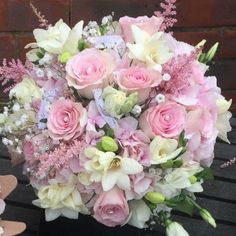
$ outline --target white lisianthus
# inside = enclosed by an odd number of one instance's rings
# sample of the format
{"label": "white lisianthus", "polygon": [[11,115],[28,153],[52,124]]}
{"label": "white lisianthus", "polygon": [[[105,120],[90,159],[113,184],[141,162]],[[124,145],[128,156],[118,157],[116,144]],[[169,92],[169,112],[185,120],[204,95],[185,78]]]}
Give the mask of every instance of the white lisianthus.
{"label": "white lisianthus", "polygon": [[102,186],[104,191],[108,191],[116,185],[120,188],[124,190],[130,190],[131,186],[130,185],[130,180],[129,175],[132,175],[140,173],[143,171],[143,167],[135,160],[127,157],[123,157],[117,156],[111,152],[102,152],[95,148],[85,148],[85,155],[91,159],[91,161],[88,161],[85,165],[85,169],[91,173],[91,178],[96,182],[102,181]]}
{"label": "white lisianthus", "polygon": [[161,164],[166,162],[178,156],[182,150],[183,149],[182,147],[178,148],[178,142],[174,139],[167,139],[163,138],[160,136],[156,136],[152,141],[150,144],[150,153],[151,159],[150,163],[153,164]]}
{"label": "white lisianthus", "polygon": [[131,200],[133,201],[129,201],[129,207],[131,212],[131,216],[129,222],[127,223],[138,228],[142,229],[146,227],[145,223],[150,219],[151,213],[150,209],[149,208],[145,203],[143,200]]}
{"label": "white lisianthus", "polygon": [[32,79],[28,77],[24,77],[22,81],[16,85],[13,89],[11,89],[9,94],[10,98],[15,97],[22,103],[30,103],[34,100],[36,99],[40,99],[42,96],[42,92],[41,90]]}
{"label": "white lisianthus", "polygon": [[228,101],[224,99],[217,99],[216,103],[218,111],[218,115],[216,125],[217,130],[218,128],[219,134],[218,132],[218,137],[225,141],[225,142],[230,143],[227,136],[227,132],[230,132],[232,129],[229,121],[232,116],[232,113],[228,111],[232,103],[232,99],[229,101]]}
{"label": "white lisianthus", "polygon": [[176,222],[173,222],[169,223],[166,229],[166,232],[167,236],[189,236],[188,232],[184,229],[182,225]]}
{"label": "white lisianthus", "polygon": [[51,180],[49,185],[40,188],[38,192],[38,199],[32,202],[33,204],[39,207],[46,209],[46,220],[51,221],[57,218],[61,215],[68,217],[66,218],[77,219],[78,217],[79,212],[86,214],[90,213],[84,204],[83,204],[80,193],[76,188],[75,182],[71,180],[66,184],[60,184],[55,181]]}
{"label": "white lisianthus", "polygon": [[70,52],[70,53],[74,54],[78,52],[78,42],[80,38],[81,40],[82,35],[83,21],[81,21],[76,24],[72,30],[66,23],[65,24],[61,18],[54,26],[50,26],[47,30],[41,29],[35,29],[33,32],[34,36],[36,40],[36,43],[32,43],[27,45],[26,48],[30,48],[28,47],[34,48],[31,52],[32,53],[28,53],[28,55],[34,62],[37,58],[36,54],[38,49],[34,49],[36,48],[42,48],[46,51],[53,54],[61,54],[66,51]]}
{"label": "white lisianthus", "polygon": [[151,36],[146,32],[142,30],[138,27],[134,25],[132,25],[132,31],[135,42],[135,44],[128,43],[127,46],[129,49],[129,57],[132,59],[136,59],[144,62],[150,67],[159,71],[163,70],[161,65],[167,62],[173,55],[173,54],[170,49],[167,45],[167,43],[162,36],[163,36],[163,32],[158,32]]}

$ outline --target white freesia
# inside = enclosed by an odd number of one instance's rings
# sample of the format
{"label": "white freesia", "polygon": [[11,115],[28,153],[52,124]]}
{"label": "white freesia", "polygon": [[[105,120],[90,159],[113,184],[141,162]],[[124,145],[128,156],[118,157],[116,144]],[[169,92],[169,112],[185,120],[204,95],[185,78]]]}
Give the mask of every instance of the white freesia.
{"label": "white freesia", "polygon": [[85,151],[85,155],[91,159],[85,165],[85,169],[91,173],[91,177],[95,182],[99,182],[101,179],[103,190],[108,191],[116,185],[120,188],[124,190],[130,190],[131,186],[130,187],[130,182],[129,175],[137,174],[143,171],[143,167],[135,160],[127,157],[123,157],[117,156],[111,152],[102,152],[94,148],[86,148]]}
{"label": "white freesia", "polygon": [[216,103],[218,112],[217,122],[216,123],[216,127],[218,130],[219,131],[218,136],[220,138],[226,142],[230,143],[227,136],[227,132],[229,132],[233,129],[232,128],[229,121],[232,116],[232,113],[228,111],[232,103],[232,99],[229,101],[228,101],[224,99],[217,99]]}
{"label": "white freesia", "polygon": [[72,219],[77,219],[79,212],[86,214],[90,213],[89,212],[85,205],[84,205],[79,192],[76,188],[76,183],[74,180],[70,180],[68,184],[60,184],[55,181],[51,180],[49,185],[40,188],[38,192],[38,199],[32,202],[37,206],[46,209],[46,220],[49,221],[53,220],[57,218],[61,215],[65,216]]}
{"label": "white freesia", "polygon": [[169,223],[169,224],[166,229],[166,235],[169,236],[189,236],[188,232],[183,228],[183,226],[176,222],[173,222]]}
{"label": "white freesia", "polygon": [[30,103],[34,100],[39,99],[42,97],[42,91],[32,79],[28,77],[24,77],[22,81],[16,85],[13,89],[11,89],[9,94],[10,98],[15,97],[22,103]]}
{"label": "white freesia", "polygon": [[167,139],[163,138],[160,136],[156,136],[152,141],[150,144],[150,154],[151,158],[150,163],[153,164],[161,164],[166,162],[178,156],[182,150],[182,147],[178,148],[178,142],[174,139]]}
{"label": "white freesia", "polygon": [[163,32],[158,32],[151,36],[146,32],[142,30],[138,27],[134,25],[131,26],[135,43],[134,44],[128,43],[127,46],[129,49],[129,57],[132,59],[136,59],[144,62],[150,67],[159,71],[163,70],[161,65],[167,62],[173,55],[173,54],[170,49],[167,45],[167,43],[162,36],[163,36]]}
{"label": "white freesia", "polygon": [[28,53],[28,57],[35,61],[37,58],[36,54],[38,50],[34,48],[43,48],[46,51],[53,54],[61,54],[66,51],[75,54],[78,52],[78,41],[82,38],[83,21],[78,22],[72,29],[65,23],[64,23],[62,19],[60,19],[54,26],[50,26],[47,30],[41,29],[35,29],[33,32],[34,36],[36,40],[36,43],[32,43],[27,45],[26,48],[30,47],[34,49]]}
{"label": "white freesia", "polygon": [[131,200],[133,201],[129,201],[129,206],[131,213],[131,217],[128,223],[129,224],[138,228],[142,229],[146,227],[145,223],[150,219],[151,213],[150,209],[149,208],[145,203],[143,200]]}

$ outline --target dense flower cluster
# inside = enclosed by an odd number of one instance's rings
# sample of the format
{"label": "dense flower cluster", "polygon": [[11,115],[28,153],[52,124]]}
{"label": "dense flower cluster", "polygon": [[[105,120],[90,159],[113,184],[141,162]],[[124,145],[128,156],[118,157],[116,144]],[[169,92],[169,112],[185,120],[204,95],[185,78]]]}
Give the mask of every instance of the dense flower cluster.
{"label": "dense flower cluster", "polygon": [[150,227],[157,222],[167,228],[167,235],[188,235],[181,225],[170,220],[172,208],[191,214],[195,207],[203,218],[215,227],[215,223],[209,212],[199,206],[195,201],[194,193],[203,191],[202,184],[205,178],[209,179],[215,141],[217,136],[228,143],[227,134],[231,128],[229,124],[231,101],[226,101],[217,85],[215,77],[204,75],[209,67],[198,60],[202,49],[176,40],[171,34],[163,31],[175,22],[172,18],[174,14],[174,0],[170,0],[161,5],[165,10],[164,14],[158,13],[151,17],[143,16],[135,18],[127,16],[120,18],[118,22],[112,20],[112,16],[103,17],[101,25],[94,21],[85,26],[83,21],[78,22],[72,29],[60,19],[54,26],[48,24],[46,29],[37,29],[33,31],[36,42],[26,45],[31,49],[27,54],[29,67],[17,74],[12,74],[13,80],[18,83],[10,90],[10,104],[0,116],[0,130],[4,136],[3,141],[8,147],[15,161],[25,160],[24,172],[29,176],[31,185],[36,189],[38,198],[34,204],[46,210],[46,220],[53,220],[61,215],[74,219],[78,218],[79,213],[92,215],[96,220],[108,226],[123,225],[127,223],[139,228]]}

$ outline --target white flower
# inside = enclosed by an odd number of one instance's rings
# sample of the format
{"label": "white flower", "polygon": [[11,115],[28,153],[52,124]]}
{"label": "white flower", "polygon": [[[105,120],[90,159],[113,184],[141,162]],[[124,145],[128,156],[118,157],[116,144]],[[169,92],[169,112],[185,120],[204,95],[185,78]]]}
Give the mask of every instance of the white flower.
{"label": "white flower", "polygon": [[91,173],[91,178],[96,182],[102,181],[102,186],[104,191],[108,191],[114,187],[117,184],[118,187],[124,190],[130,190],[131,186],[130,187],[130,182],[129,175],[137,174],[143,171],[143,167],[135,160],[130,158],[117,156],[111,152],[102,152],[95,148],[86,148],[84,154],[92,160],[85,164],[85,169]]}
{"label": "white flower", "polygon": [[0,236],[4,234],[4,230],[3,227],[0,227]]}
{"label": "white flower", "polygon": [[167,139],[163,138],[160,136],[156,136],[152,141],[150,144],[151,165],[152,164],[161,164],[166,162],[169,160],[174,158],[178,156],[182,150],[182,147],[178,148],[178,142],[174,139]]}
{"label": "white flower", "polygon": [[78,52],[78,42],[80,38],[81,40],[82,34],[83,21],[78,22],[74,27],[72,30],[66,23],[65,24],[61,18],[55,25],[56,26],[50,26],[47,30],[41,29],[35,29],[33,32],[34,36],[36,40],[36,43],[32,43],[27,45],[26,48],[30,48],[28,47],[34,48],[30,53],[28,53],[27,57],[31,57],[32,61],[37,61],[35,60],[39,59],[36,54],[39,50],[35,48],[43,48],[46,51],[53,54],[60,54],[66,51],[68,51],[74,54]]}
{"label": "white flower", "polygon": [[22,81],[16,85],[12,90],[11,88],[9,95],[11,99],[13,96],[17,98],[19,102],[23,103],[30,103],[34,100],[36,99],[40,99],[42,96],[42,92],[41,90],[31,78],[25,77],[24,77]]}
{"label": "white flower", "polygon": [[166,232],[167,236],[189,236],[189,235],[185,229],[180,224],[176,222],[171,222],[167,227]]}
{"label": "white flower", "polygon": [[228,111],[232,103],[232,100],[228,101],[224,99],[217,99],[216,103],[218,110],[218,115],[216,125],[216,127],[218,130],[219,131],[218,136],[220,138],[226,142],[230,143],[227,136],[227,132],[230,132],[232,129],[229,121],[232,116],[231,112]]}
{"label": "white flower", "polygon": [[82,201],[81,196],[76,187],[76,182],[73,178],[66,184],[60,184],[53,180],[50,181],[49,185],[40,188],[38,192],[39,199],[32,202],[37,206],[46,209],[46,220],[49,221],[53,220],[57,218],[61,215],[65,216],[72,219],[78,219],[78,213],[81,212],[87,214],[88,210]]}
{"label": "white flower", "polygon": [[165,95],[161,94],[158,94],[156,97],[156,99],[157,103],[161,103],[165,101]]}
{"label": "white flower", "polygon": [[159,71],[163,70],[161,65],[167,62],[173,55],[171,51],[163,37],[163,32],[158,32],[151,36],[146,32],[134,25],[131,26],[135,42],[135,44],[128,43],[127,46],[129,49],[129,57],[132,59],[136,59],[145,62],[150,67]]}
{"label": "white flower", "polygon": [[151,212],[149,208],[145,203],[143,200],[131,200],[133,201],[129,201],[129,205],[131,213],[131,217],[128,223],[129,224],[138,228],[142,229],[146,226],[145,223],[150,219],[151,213]]}

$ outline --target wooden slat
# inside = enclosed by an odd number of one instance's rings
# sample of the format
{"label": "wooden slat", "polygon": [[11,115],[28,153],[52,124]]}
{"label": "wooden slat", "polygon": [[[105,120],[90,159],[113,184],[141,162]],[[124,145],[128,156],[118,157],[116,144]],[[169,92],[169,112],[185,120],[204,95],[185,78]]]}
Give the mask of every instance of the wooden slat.
{"label": "wooden slat", "polygon": [[214,159],[214,162],[213,160],[212,166],[213,172],[217,179],[218,178],[225,178],[231,181],[236,181],[236,176],[235,165],[229,166],[226,168],[221,168],[221,165],[225,163],[227,161],[225,161]]}
{"label": "wooden slat", "polygon": [[10,161],[10,160],[0,158],[0,174],[2,175],[11,174],[16,176],[18,180],[24,182],[28,182],[27,176],[23,175],[22,170],[22,166],[18,166],[12,167],[12,165]]}
{"label": "wooden slat", "polygon": [[[235,201],[235,205],[236,203],[236,184],[222,181],[214,180],[215,181],[210,181],[204,183],[204,192],[200,193],[202,194],[211,197],[215,198],[224,199],[225,201],[229,200],[231,201]],[[209,199],[208,201],[210,201]]]}
{"label": "wooden slat", "polygon": [[227,160],[231,159],[236,156],[236,145],[232,145],[223,143],[216,143],[215,148],[215,155],[218,159],[219,158]]}
{"label": "wooden slat", "polygon": [[182,224],[187,231],[188,231],[191,236],[220,236],[224,235],[231,236],[235,236],[236,228],[236,226],[220,224],[220,223],[217,224],[217,228],[215,229],[208,225],[203,221],[199,219],[193,219],[188,217],[180,216],[174,216],[174,219]]}
{"label": "wooden slat", "polygon": [[22,221],[26,223],[27,227],[28,230],[37,232],[36,231],[38,230],[39,221],[41,212],[41,210],[37,209],[29,209],[27,208],[14,205],[7,204],[6,208],[2,216],[1,217],[5,220]]}

